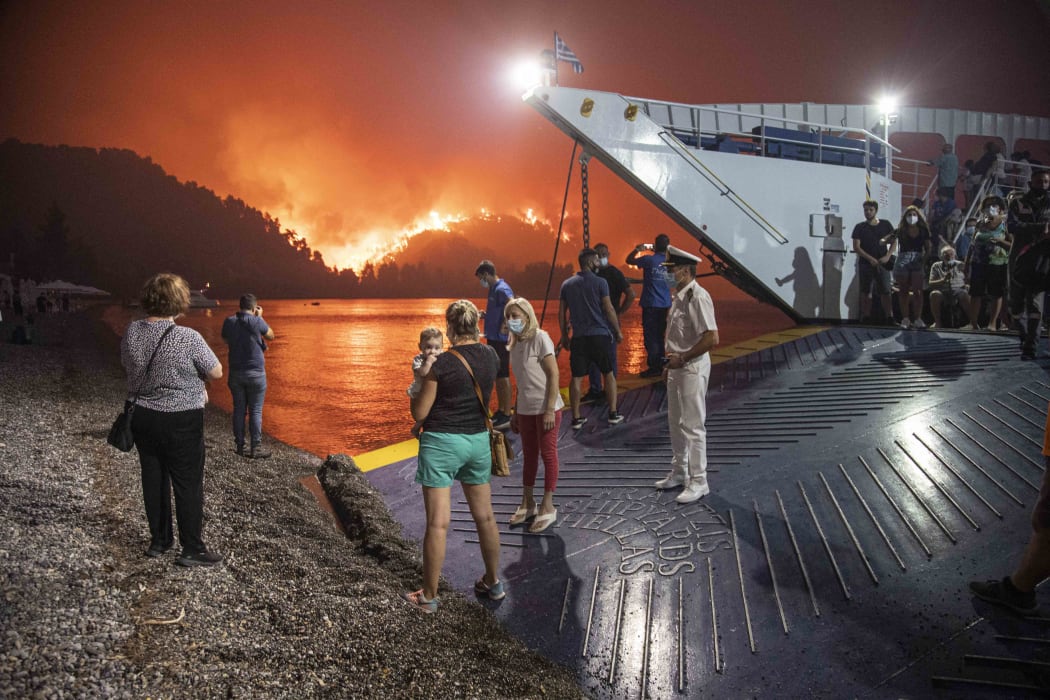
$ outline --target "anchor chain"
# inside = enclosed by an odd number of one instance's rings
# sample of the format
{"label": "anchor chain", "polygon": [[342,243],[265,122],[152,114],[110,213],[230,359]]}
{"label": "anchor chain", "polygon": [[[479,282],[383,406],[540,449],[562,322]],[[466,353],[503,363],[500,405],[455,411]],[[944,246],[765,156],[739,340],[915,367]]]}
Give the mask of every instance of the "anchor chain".
{"label": "anchor chain", "polygon": [[588,170],[588,162],[590,158],[589,154],[583,153],[580,158],[582,197],[582,215],[583,237],[583,248],[590,248],[589,211],[589,193]]}

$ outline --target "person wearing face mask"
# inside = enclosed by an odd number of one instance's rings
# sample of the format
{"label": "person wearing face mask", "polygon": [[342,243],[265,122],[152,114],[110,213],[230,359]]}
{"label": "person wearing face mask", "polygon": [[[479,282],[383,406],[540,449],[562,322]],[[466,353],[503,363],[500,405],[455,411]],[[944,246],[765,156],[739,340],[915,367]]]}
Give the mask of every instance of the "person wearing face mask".
{"label": "person wearing face mask", "polygon": [[956,236],[952,244],[957,253],[957,258],[962,261],[966,259],[972,241],[976,233],[977,219],[972,217],[965,220],[965,223]]}
{"label": "person wearing face mask", "polygon": [[1050,237],[1050,172],[1043,170],[1036,173],[1029,182],[1030,190],[1010,203],[1008,215],[1008,230],[1014,239],[1009,258],[1009,310],[1019,327],[1022,359],[1034,359],[1042,315],[1046,283],[1045,276],[1033,274],[1040,265],[1029,265],[1040,252],[1033,247]]}
{"label": "person wearing face mask", "polygon": [[981,203],[981,213],[973,241],[968,252],[965,268],[965,278],[970,286],[971,305],[969,315],[970,323],[964,330],[973,330],[979,326],[978,316],[980,312],[982,299],[986,299],[991,307],[987,322],[992,329],[996,329],[1006,287],[1007,264],[1012,240],[1006,228],[1005,203],[1000,196],[987,196]]}
{"label": "person wearing face mask", "polygon": [[484,322],[484,334],[486,341],[496,352],[500,361],[499,368],[495,382],[498,407],[492,418],[493,426],[500,431],[510,427],[511,390],[509,357],[507,349],[508,337],[503,329],[504,308],[506,304],[514,295],[508,283],[497,275],[494,263],[483,259],[476,269],[475,274],[481,285],[488,292],[486,310],[480,315]]}
{"label": "person wearing face mask", "polygon": [[[559,466],[557,444],[564,404],[559,389],[559,373],[553,342],[548,334],[540,328],[533,306],[525,298],[517,297],[507,303],[504,313],[510,333],[509,349],[512,369],[516,379],[517,392],[514,410],[511,420],[511,429],[520,434],[523,465],[522,481],[523,487],[521,503],[508,522],[513,526],[534,518],[529,532],[541,532],[554,522],[558,514],[553,502],[553,495],[557,485]],[[537,506],[533,493],[541,455],[544,463],[544,491],[542,503]]]}
{"label": "person wearing face mask", "polygon": [[960,309],[965,310],[969,308],[970,298],[966,289],[960,262],[956,258],[955,250],[949,245],[945,245],[940,250],[940,259],[932,265],[929,278],[930,294],[930,302],[933,320],[930,328],[942,328],[942,308],[953,310],[957,301]]}
{"label": "person wearing face mask", "polygon": [[[596,274],[607,282],[609,286],[610,299],[619,319],[630,307],[636,298],[636,294],[624,275],[617,267],[609,264],[609,248],[605,243],[600,243],[595,246],[599,266]],[[589,391],[583,396],[584,401],[601,399],[604,395],[604,390],[602,386],[602,376],[597,366],[592,364],[589,373]],[[614,375],[618,376],[617,371],[617,342],[612,344],[611,360]]]}
{"label": "person wearing face mask", "polygon": [[711,370],[710,352],[719,342],[712,298],[696,281],[696,268],[700,258],[670,245],[666,265],[672,271],[675,289],[669,314],[666,344],[668,353],[664,373],[667,390],[669,429],[673,454],[670,474],[653,485],[661,491],[683,485],[683,491],[674,499],[679,503],[692,503],[710,493],[707,476],[706,427],[706,396]]}
{"label": "person wearing face mask", "polygon": [[884,238],[881,242],[888,245],[896,244],[899,249],[893,271],[893,276],[898,288],[898,303],[902,313],[901,329],[924,329],[925,324],[921,317],[923,304],[923,284],[926,259],[930,256],[932,244],[932,235],[919,209],[913,205],[906,208],[897,230],[892,234]]}
{"label": "person wearing face mask", "polygon": [[579,272],[563,282],[560,290],[559,323],[561,334],[558,347],[570,349],[571,378],[569,392],[573,418],[572,430],[581,430],[587,419],[580,412],[582,378],[587,375],[591,363],[597,364],[605,383],[605,396],[609,408],[608,425],[623,423],[624,417],[617,412],[617,384],[610,358],[612,342],[622,342],[622,336],[616,312],[611,303],[607,282],[595,274],[598,267],[598,255],[592,248],[584,248],[578,255]]}

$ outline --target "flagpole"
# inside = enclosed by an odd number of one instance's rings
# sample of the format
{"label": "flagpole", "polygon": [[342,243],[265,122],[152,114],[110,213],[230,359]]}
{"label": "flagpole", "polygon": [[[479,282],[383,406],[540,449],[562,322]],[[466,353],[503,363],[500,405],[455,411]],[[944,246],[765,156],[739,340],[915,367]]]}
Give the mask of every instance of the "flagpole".
{"label": "flagpole", "polygon": [[559,85],[558,67],[559,59],[558,61],[557,40],[557,33],[558,32],[554,31],[554,87]]}

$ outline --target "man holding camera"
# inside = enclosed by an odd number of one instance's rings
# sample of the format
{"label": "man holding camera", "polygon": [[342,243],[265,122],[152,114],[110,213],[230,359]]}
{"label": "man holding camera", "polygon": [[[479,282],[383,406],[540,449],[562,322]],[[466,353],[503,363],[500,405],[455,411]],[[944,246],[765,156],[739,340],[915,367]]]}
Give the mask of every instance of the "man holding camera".
{"label": "man holding camera", "polygon": [[930,298],[931,309],[934,321],[930,328],[942,328],[942,308],[953,309],[953,305],[958,302],[959,309],[964,311],[970,307],[970,298],[965,286],[965,282],[960,260],[956,260],[956,253],[953,247],[945,244],[940,250],[940,259],[932,265],[929,276]]}
{"label": "man holding camera", "polygon": [[[273,341],[275,334],[262,317],[262,308],[253,294],[246,294],[241,297],[237,313],[225,319],[222,329],[222,336],[229,348],[228,366],[229,370],[228,384],[233,398],[232,424],[237,454],[254,459],[263,459],[271,456],[271,452],[262,446],[262,409],[267,386],[264,353],[267,348],[266,340]],[[245,453],[245,424],[246,416],[249,424],[250,450]]]}
{"label": "man holding camera", "polygon": [[[640,377],[657,377],[662,376],[665,352],[664,339],[666,334],[668,313],[671,305],[670,281],[663,267],[670,238],[665,234],[658,234],[653,244],[640,244],[633,249],[626,259],[626,263],[643,270],[643,285],[639,304],[642,308],[643,339],[647,355],[647,368],[640,373]],[[648,255],[639,256],[644,252],[652,252]]]}

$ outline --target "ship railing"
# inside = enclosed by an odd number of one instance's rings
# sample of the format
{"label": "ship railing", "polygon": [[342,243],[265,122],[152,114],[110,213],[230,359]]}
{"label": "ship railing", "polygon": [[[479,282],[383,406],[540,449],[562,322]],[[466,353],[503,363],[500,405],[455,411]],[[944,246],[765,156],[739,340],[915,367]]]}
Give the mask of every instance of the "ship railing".
{"label": "ship railing", "polygon": [[884,139],[865,129],[845,129],[841,126],[783,116],[760,114],[703,105],[692,105],[626,96],[627,101],[640,106],[649,117],[690,147],[771,157],[785,157],[822,163],[863,167],[878,171],[889,177],[893,170],[893,153],[899,151]]}
{"label": "ship railing", "polygon": [[903,203],[910,204],[915,200],[920,198],[923,202],[924,215],[929,216],[929,208],[932,194],[936,188],[938,180],[936,170],[932,174],[923,171],[924,166],[929,166],[929,161],[924,161],[898,156],[894,159],[893,174],[893,179],[902,185],[901,199]]}

